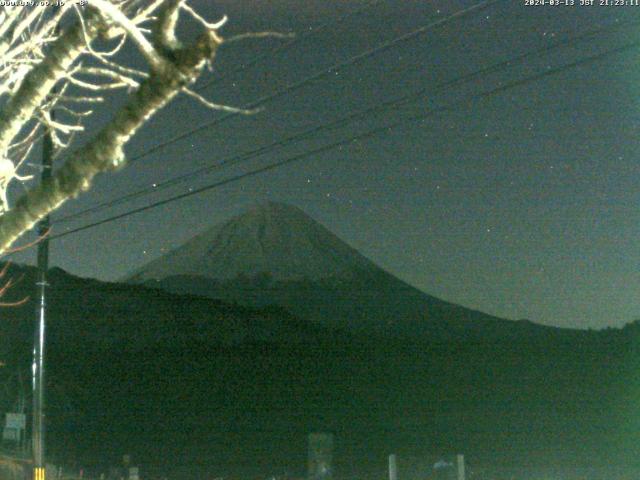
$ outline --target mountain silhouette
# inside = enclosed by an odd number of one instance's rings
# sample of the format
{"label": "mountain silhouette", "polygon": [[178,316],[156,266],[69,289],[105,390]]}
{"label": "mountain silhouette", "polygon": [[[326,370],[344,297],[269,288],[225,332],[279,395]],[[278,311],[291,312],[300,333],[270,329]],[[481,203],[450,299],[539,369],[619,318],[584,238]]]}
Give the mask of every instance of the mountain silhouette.
{"label": "mountain silhouette", "polygon": [[529,322],[519,322],[502,319],[454,304],[429,295],[404,282],[379,267],[297,207],[275,202],[268,202],[210,228],[174,250],[144,266],[125,279],[129,283],[139,283],[177,293],[198,295],[235,302],[254,307],[273,305],[281,306],[302,318],[326,326],[382,336],[418,338],[427,337],[468,339],[518,337],[523,335],[558,334],[559,330]]}
{"label": "mountain silhouette", "polygon": [[[425,453],[462,451],[474,465],[588,465],[635,461],[637,457],[638,382],[637,326],[600,332],[543,327],[532,322],[500,319],[428,296],[381,269],[295,207],[267,203],[216,227],[136,272],[131,280],[145,285],[107,282],[78,278],[54,267],[49,273],[47,359],[49,452],[63,464],[76,458],[93,462],[98,475],[106,462],[128,452],[146,464],[146,471],[171,472],[170,478],[212,478],[223,473],[231,478],[265,478],[286,468],[303,476],[307,433],[326,430],[336,434],[336,472],[365,478],[384,475],[389,450],[404,458]],[[31,296],[26,306],[0,311],[0,381],[15,383],[0,400],[3,411],[11,411],[20,373],[28,380],[33,332],[35,269],[14,265],[7,275],[21,280],[7,295],[6,302]]]}

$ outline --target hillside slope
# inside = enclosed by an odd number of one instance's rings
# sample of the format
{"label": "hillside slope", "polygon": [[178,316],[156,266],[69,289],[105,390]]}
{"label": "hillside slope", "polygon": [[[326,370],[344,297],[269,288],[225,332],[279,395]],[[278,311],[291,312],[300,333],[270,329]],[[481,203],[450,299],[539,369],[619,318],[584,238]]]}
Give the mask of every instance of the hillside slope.
{"label": "hillside slope", "polygon": [[[478,342],[457,338],[412,342],[355,335],[311,325],[280,309],[258,310],[199,297],[174,295],[157,289],[80,279],[55,268],[50,273],[50,313],[48,327],[48,434],[51,457],[93,463],[97,468],[129,451],[147,469],[186,469],[195,478],[219,475],[258,479],[285,470],[302,475],[305,462],[305,434],[318,429],[335,432],[337,470],[343,474],[376,475],[384,471],[384,460],[390,450],[406,455],[462,450],[475,465],[535,464],[542,465],[590,465],[634,457],[637,447],[630,420],[637,411],[631,397],[638,383],[631,331],[579,332]],[[26,307],[1,311],[0,352],[7,366],[0,371],[6,386],[2,402],[5,411],[12,407],[10,375],[21,367],[25,380],[29,371],[34,305],[33,297]],[[13,268],[11,275],[25,274],[25,278],[11,294],[17,299],[29,291],[35,279],[33,269]]]}

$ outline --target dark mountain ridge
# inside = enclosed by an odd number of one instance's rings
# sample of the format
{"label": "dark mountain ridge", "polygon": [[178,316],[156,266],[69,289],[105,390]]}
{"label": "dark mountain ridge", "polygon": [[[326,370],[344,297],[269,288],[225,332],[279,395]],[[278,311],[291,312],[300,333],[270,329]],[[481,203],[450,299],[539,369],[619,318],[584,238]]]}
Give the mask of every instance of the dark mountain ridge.
{"label": "dark mountain ridge", "polygon": [[[177,295],[143,286],[108,283],[74,277],[59,269],[50,271],[48,366],[48,422],[51,456],[65,462],[78,461],[93,463],[96,471],[128,451],[150,472],[155,469],[258,479],[285,469],[302,475],[306,433],[318,429],[336,433],[336,469],[341,473],[378,475],[390,450],[408,455],[462,450],[475,465],[503,465],[527,462],[539,465],[592,465],[613,460],[632,462],[637,452],[637,409],[631,400],[637,390],[639,365],[634,328],[599,332],[543,330],[551,334],[475,341],[459,337],[408,340],[359,335],[311,324],[279,308],[257,309],[196,296]],[[33,297],[25,307],[2,310],[0,347],[6,378],[20,368],[28,379],[35,302]],[[14,266],[9,275],[26,277],[10,294],[15,299],[31,293],[35,278],[34,269]],[[11,396],[1,398],[5,411],[10,410]]]}

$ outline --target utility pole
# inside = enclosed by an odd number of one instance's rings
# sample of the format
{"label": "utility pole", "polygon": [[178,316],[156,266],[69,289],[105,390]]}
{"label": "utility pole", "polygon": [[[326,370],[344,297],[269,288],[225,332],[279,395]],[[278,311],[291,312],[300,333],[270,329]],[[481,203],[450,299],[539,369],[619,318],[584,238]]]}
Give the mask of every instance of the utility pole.
{"label": "utility pole", "polygon": [[[37,250],[37,285],[38,301],[34,337],[33,362],[32,366],[33,376],[33,407],[32,430],[33,470],[33,480],[45,480],[45,351],[46,300],[47,290],[47,274],[49,259],[49,241],[48,236],[50,225],[50,218],[48,215],[38,223],[38,234],[40,238]],[[41,182],[45,181],[51,177],[52,171],[54,148],[51,131],[47,131],[43,139],[42,150],[42,165]],[[55,119],[54,111],[51,111],[51,118]]]}
{"label": "utility pole", "polygon": [[[32,480],[46,480],[45,445],[45,338],[47,287],[47,275],[49,264],[49,244],[50,216],[46,215],[37,225],[37,231],[39,238],[37,253],[37,292],[39,298],[35,323],[32,373],[33,371],[32,394],[33,403],[32,434],[33,474]],[[54,148],[52,127],[46,128],[42,144],[41,182],[48,181],[52,176]],[[53,31],[56,36],[60,34],[60,27],[58,23]],[[55,110],[52,106],[50,113],[51,120],[55,120]],[[54,95],[59,91],[55,84],[50,91]],[[57,13],[59,7],[54,7],[54,13]]]}

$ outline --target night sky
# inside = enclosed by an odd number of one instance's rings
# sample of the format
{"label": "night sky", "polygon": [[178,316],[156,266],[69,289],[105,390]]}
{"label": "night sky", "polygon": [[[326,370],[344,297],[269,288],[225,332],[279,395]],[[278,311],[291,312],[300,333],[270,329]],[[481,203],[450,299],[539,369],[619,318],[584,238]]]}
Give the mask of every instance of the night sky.
{"label": "night sky", "polygon": [[[431,295],[498,316],[566,327],[591,328],[619,326],[640,317],[640,212],[639,208],[640,47],[609,55],[596,61],[481,99],[464,102],[466,98],[640,39],[640,23],[620,28],[619,23],[640,21],[640,6],[525,6],[525,0],[507,0],[450,22],[356,64],[338,70],[266,105],[260,114],[232,118],[137,161],[118,173],[100,176],[92,191],[64,206],[55,219],[253,149],[355,111],[425,88],[435,90],[424,99],[364,118],[307,140],[133,201],[53,227],[56,234],[355,135],[373,127],[453,104],[458,107],[386,131],[379,135],[149,211],[52,241],[51,262],[77,275],[115,281],[210,226],[240,212],[255,203],[273,199],[297,205],[380,266]],[[212,21],[225,12],[231,17],[224,35],[269,29],[301,35],[329,22],[326,28],[242,70],[242,64],[283,44],[282,40],[264,39],[231,44],[220,51],[213,71],[201,83],[223,76],[204,92],[210,100],[240,107],[387,41],[479,2],[459,1],[246,0],[200,1],[192,4]],[[182,98],[154,118],[130,144],[127,153],[132,157],[176,134],[223,115]],[[592,29],[618,25],[584,41],[576,42],[458,86],[436,90],[439,84]],[[335,20],[360,7],[364,10],[337,24]],[[93,118],[92,128],[105,121],[105,114]]]}

